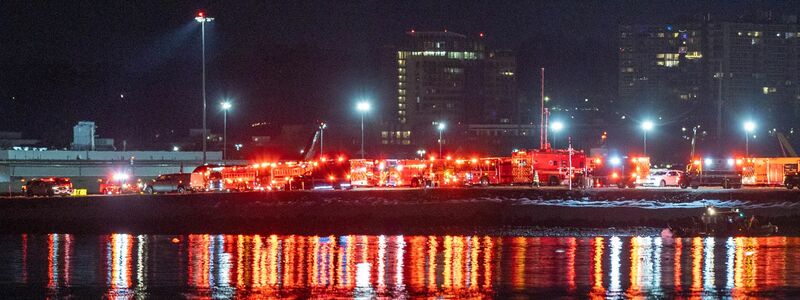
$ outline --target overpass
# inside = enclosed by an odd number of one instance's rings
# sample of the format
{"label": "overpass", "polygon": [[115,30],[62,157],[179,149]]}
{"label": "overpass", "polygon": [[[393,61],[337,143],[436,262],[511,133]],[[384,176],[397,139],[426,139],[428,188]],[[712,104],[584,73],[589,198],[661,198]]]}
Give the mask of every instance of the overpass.
{"label": "overpass", "polygon": [[[191,172],[196,167],[202,164],[202,152],[160,151],[38,151],[12,150],[0,150],[0,193],[15,193],[20,191],[24,182],[33,178],[49,177],[54,176],[71,178],[75,187],[88,189],[89,193],[98,192],[99,188],[98,179],[107,177],[115,173],[121,172],[126,173],[135,178],[150,179],[161,174],[184,172]],[[212,163],[220,163],[222,154],[218,151],[207,152],[207,162]]]}

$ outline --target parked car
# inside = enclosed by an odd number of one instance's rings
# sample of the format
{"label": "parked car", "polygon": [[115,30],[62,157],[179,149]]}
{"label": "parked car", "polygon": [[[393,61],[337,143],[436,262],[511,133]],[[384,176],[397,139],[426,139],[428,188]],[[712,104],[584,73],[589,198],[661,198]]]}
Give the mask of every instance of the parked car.
{"label": "parked car", "polygon": [[646,179],[642,185],[649,186],[657,186],[661,187],[672,186],[679,186],[679,180],[683,172],[678,170],[654,170]]}
{"label": "parked car", "polygon": [[69,196],[73,194],[73,185],[69,178],[52,177],[48,178],[34,179],[27,182],[23,187],[23,192],[28,196],[53,196],[58,195],[65,196]]}
{"label": "parked car", "polygon": [[190,185],[190,179],[191,173],[176,173],[172,174],[164,174],[159,176],[146,185],[144,192],[148,194],[163,193],[183,193],[191,190]]}

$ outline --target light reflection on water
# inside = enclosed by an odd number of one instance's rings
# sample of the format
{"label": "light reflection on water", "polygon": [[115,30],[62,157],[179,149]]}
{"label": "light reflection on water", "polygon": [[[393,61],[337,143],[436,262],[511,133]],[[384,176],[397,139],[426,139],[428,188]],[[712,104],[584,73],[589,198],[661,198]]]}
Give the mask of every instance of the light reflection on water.
{"label": "light reflection on water", "polygon": [[800,238],[780,237],[754,238],[691,238],[665,240],[657,237],[516,237],[462,236],[359,236],[197,235],[171,236],[115,234],[108,236],[44,235],[0,235],[0,288],[16,296],[47,295],[64,296],[103,296],[111,298],[127,298],[138,295],[227,298],[237,296],[313,297],[333,296],[370,299],[377,296],[506,297],[517,294],[538,295],[571,295],[592,298],[653,296],[658,297],[687,296],[711,297],[728,296],[790,296],[800,291]]}

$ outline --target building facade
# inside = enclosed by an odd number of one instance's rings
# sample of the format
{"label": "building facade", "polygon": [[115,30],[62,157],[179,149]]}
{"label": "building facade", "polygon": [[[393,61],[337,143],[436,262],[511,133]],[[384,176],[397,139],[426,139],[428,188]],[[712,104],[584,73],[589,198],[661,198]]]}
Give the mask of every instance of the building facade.
{"label": "building facade", "polygon": [[[491,51],[486,49],[481,35],[472,37],[448,31],[434,32],[421,32],[411,31],[406,33],[403,42],[396,50],[392,68],[386,68],[396,80],[385,113],[387,121],[381,132],[380,140],[382,145],[405,145],[409,147],[424,147],[438,144],[438,123],[443,123],[452,128],[459,124],[484,123],[513,123],[516,118],[516,82],[515,78],[516,64],[514,53],[507,51]],[[443,138],[442,143],[447,144],[447,138]]]}
{"label": "building facade", "polygon": [[665,123],[686,127],[701,125],[710,137],[723,142],[727,139],[742,137],[741,123],[748,119],[758,120],[762,129],[771,128],[788,133],[800,115],[800,31],[796,18],[789,17],[779,21],[765,18],[730,21],[703,20],[676,24],[642,25],[621,25],[619,32],[619,64],[618,77],[619,107],[631,114],[650,114],[665,118]]}

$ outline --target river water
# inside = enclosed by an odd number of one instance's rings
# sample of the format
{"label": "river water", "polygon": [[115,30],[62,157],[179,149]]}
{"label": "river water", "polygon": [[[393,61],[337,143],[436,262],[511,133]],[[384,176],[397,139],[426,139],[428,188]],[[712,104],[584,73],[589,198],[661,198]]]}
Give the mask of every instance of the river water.
{"label": "river water", "polygon": [[489,298],[570,296],[579,298],[656,297],[697,296],[703,298],[734,296],[796,297],[800,291],[800,237],[663,239],[658,237],[503,237],[481,236],[372,236],[196,235],[72,235],[68,234],[28,235],[0,235],[0,291],[9,298],[76,297],[138,298],[142,296],[155,298],[308,297],[370,298],[377,297],[400,297]]}

